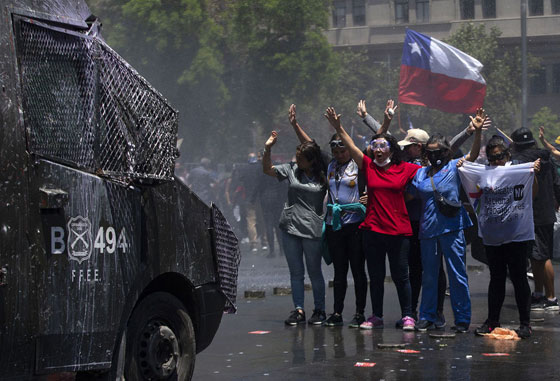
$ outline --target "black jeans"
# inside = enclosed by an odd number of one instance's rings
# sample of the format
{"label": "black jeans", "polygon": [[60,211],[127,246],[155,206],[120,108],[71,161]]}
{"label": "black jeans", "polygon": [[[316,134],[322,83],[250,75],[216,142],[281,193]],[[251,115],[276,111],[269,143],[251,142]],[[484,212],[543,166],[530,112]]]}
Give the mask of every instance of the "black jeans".
{"label": "black jeans", "polygon": [[388,254],[391,277],[396,287],[401,309],[402,317],[408,316],[412,316],[411,301],[411,292],[408,267],[409,239],[405,236],[398,236],[388,235],[371,231],[363,231],[363,243],[367,261],[367,265],[370,282],[370,290],[373,314],[379,318],[383,318],[383,305],[385,270],[385,255]]}
{"label": "black jeans", "polygon": [[366,303],[367,291],[367,279],[365,271],[365,257],[362,248],[362,240],[361,236],[362,232],[358,228],[361,223],[345,224],[339,231],[333,231],[332,226],[327,224],[326,236],[330,255],[333,262],[334,272],[334,312],[342,314],[344,307],[344,303],[347,287],[347,274],[350,267],[354,280],[354,287],[356,303],[356,313],[364,313]]}
{"label": "black jeans", "polygon": [[[420,243],[418,238],[419,228],[419,221],[411,221],[411,223],[413,234],[409,239],[410,243],[409,254],[409,274],[411,290],[411,309],[415,315],[417,311],[418,303],[422,282],[422,267]],[[438,276],[438,294],[437,313],[443,313],[443,310],[445,298],[445,293],[447,286],[447,281],[443,263],[443,256],[441,257],[440,270]]]}
{"label": "black jeans", "polygon": [[488,319],[491,324],[496,325],[500,322],[500,312],[504,301],[505,295],[507,272],[509,270],[510,278],[513,284],[515,297],[521,325],[530,325],[530,312],[531,292],[526,273],[526,269],[527,253],[529,245],[533,245],[531,241],[525,241],[523,242],[514,242],[497,246],[485,246],[486,253],[490,270],[490,281],[488,289]]}

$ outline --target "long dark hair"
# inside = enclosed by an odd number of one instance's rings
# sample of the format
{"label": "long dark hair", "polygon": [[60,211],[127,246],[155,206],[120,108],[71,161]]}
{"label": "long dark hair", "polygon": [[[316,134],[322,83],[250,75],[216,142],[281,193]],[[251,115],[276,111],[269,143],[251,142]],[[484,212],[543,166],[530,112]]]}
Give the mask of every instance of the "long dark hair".
{"label": "long dark hair", "polygon": [[392,154],[391,159],[391,163],[399,165],[403,159],[403,154],[401,149],[396,138],[388,134],[383,133],[372,136],[371,140],[380,139],[384,139],[388,142],[390,147],[390,151]]}
{"label": "long dark hair", "polygon": [[[314,177],[318,179],[318,182],[322,185],[326,184],[326,171],[325,164],[323,161],[320,148],[314,140],[308,142],[304,142],[297,146],[297,151],[306,158],[305,159],[311,163],[311,171]],[[304,171],[298,169],[299,173]],[[297,175],[299,176],[302,174],[300,173]]]}

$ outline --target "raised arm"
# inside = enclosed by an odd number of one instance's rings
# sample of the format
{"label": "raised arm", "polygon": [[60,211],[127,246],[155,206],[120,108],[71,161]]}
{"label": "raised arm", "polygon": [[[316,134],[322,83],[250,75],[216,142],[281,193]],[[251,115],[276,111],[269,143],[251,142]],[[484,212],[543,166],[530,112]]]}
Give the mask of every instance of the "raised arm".
{"label": "raised arm", "polygon": [[[453,137],[450,143],[452,152],[456,152],[463,143],[471,136],[472,136],[475,131],[475,129],[471,121],[469,125],[463,130]],[[491,120],[488,115],[483,124],[482,131],[487,130],[491,125]]]}
{"label": "raised arm", "polygon": [[544,126],[540,126],[539,129],[539,138],[544,147],[550,151],[552,151],[551,152],[555,158],[560,159],[560,151],[559,151],[552,145],[548,142],[544,136]]}
{"label": "raised arm", "polygon": [[267,175],[274,177],[277,177],[277,175],[271,160],[271,150],[272,146],[276,143],[278,135],[276,131],[272,131],[270,136],[267,141],[266,141],[262,160],[263,172]]}
{"label": "raised arm", "polygon": [[398,107],[394,105],[394,101],[390,98],[387,102],[386,107],[384,113],[384,119],[383,123],[378,131],[378,134],[387,133],[391,122],[396,111]]}
{"label": "raised arm", "polygon": [[473,144],[470,151],[465,158],[468,161],[474,162],[477,158],[479,154],[481,145],[481,135],[484,122],[486,119],[486,115],[484,109],[481,108],[477,109],[475,117],[470,116],[471,122],[475,130],[474,133],[474,137]]}
{"label": "raised arm", "polygon": [[300,142],[300,143],[309,142],[313,140],[307,135],[303,129],[298,123],[296,117],[296,105],[292,103],[289,109],[289,120]]}
{"label": "raised arm", "polygon": [[363,123],[375,134],[377,134],[379,129],[381,126],[381,124],[369,114],[368,115],[365,100],[360,100],[358,103],[357,110],[357,114],[363,119]]}
{"label": "raised arm", "polygon": [[340,119],[340,115],[336,113],[335,109],[332,106],[326,109],[325,116],[331,125],[336,131],[340,136],[346,148],[349,152],[352,158],[357,164],[360,169],[362,168],[363,164],[363,154],[361,150],[356,146],[350,136],[346,132],[342,126]]}

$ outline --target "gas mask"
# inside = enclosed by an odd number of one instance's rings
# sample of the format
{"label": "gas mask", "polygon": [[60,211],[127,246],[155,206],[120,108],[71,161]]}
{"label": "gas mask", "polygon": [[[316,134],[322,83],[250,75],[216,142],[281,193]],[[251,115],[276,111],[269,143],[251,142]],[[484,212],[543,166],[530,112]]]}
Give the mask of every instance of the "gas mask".
{"label": "gas mask", "polygon": [[447,150],[442,149],[439,149],[435,150],[426,150],[428,158],[429,161],[432,166],[438,168],[445,164],[447,160]]}

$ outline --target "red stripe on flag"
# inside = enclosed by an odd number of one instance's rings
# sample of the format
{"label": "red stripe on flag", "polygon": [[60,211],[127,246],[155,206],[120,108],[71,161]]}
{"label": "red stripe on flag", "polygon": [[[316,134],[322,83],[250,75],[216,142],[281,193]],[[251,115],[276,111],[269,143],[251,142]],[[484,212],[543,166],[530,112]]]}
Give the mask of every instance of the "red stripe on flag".
{"label": "red stripe on flag", "polygon": [[475,81],[455,78],[441,74],[433,73],[428,70],[406,65],[401,65],[399,89],[399,103],[419,105],[428,107],[451,113],[474,113],[478,107],[482,107],[486,91],[486,85]]}

